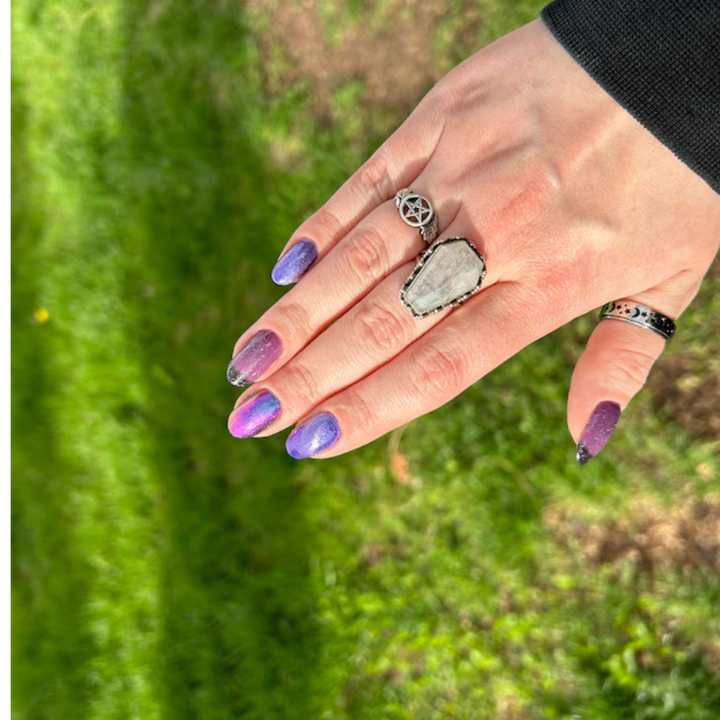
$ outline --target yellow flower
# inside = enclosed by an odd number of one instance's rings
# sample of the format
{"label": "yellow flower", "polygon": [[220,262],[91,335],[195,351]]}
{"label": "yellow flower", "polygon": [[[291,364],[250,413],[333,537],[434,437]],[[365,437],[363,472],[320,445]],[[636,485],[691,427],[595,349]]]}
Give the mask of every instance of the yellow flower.
{"label": "yellow flower", "polygon": [[38,323],[42,324],[46,323],[49,319],[50,315],[47,309],[42,307],[35,310],[34,315],[35,318]]}

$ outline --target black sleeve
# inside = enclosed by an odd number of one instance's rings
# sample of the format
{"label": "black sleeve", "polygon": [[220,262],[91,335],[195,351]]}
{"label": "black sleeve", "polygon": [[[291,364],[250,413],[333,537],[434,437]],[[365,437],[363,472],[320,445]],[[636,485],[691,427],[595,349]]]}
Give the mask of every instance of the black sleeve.
{"label": "black sleeve", "polygon": [[715,191],[720,193],[720,0],[556,0],[542,10],[542,20],[557,39],[582,67],[613,97],[677,156],[708,183]]}

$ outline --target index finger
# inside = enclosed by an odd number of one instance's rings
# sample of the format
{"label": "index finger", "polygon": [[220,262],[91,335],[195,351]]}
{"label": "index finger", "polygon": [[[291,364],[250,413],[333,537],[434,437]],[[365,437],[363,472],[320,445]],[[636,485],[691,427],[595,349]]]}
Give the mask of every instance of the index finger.
{"label": "index finger", "polygon": [[[439,104],[427,96],[409,117],[351,177],[344,183],[322,207],[299,226],[285,246],[273,274],[274,281],[283,286],[297,281],[302,274],[318,257],[322,257],[366,216],[419,176],[431,157],[444,129],[445,117]],[[287,262],[288,269],[280,268],[284,254],[302,240],[303,246],[296,251],[302,258],[300,262]]]}

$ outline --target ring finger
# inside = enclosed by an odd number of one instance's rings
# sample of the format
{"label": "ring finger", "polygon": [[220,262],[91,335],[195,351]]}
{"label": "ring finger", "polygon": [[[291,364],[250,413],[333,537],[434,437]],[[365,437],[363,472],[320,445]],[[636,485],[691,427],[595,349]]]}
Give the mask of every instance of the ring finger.
{"label": "ring finger", "polygon": [[331,396],[300,421],[288,438],[286,445],[289,454],[295,458],[336,456],[366,444],[391,430],[441,406],[524,347],[554,328],[549,325],[539,325],[517,309],[526,304],[521,284],[502,281],[479,293],[478,297],[453,313],[390,361],[358,382]]}
{"label": "ring finger", "polygon": [[[227,371],[228,381],[239,386],[249,385],[276,371],[293,357],[330,323],[345,312],[399,266],[415,257],[423,249],[424,244],[417,229],[410,227],[401,219],[393,199],[382,204],[344,238],[295,286],[288,292],[238,339]],[[441,207],[440,212],[446,213],[451,209]]]}
{"label": "ring finger", "polygon": [[[229,430],[237,437],[274,433],[283,429],[310,411],[315,405],[379,368],[444,319],[451,310],[444,309],[421,319],[414,318],[397,298],[399,291],[414,268],[415,263],[406,263],[394,272],[354,307],[278,371],[240,397],[229,421]],[[447,263],[450,257],[455,258],[455,264],[446,267],[452,272],[452,284],[464,277],[469,287],[475,287],[485,268],[464,243],[456,244],[451,241],[437,244],[435,252],[449,253],[441,263]],[[428,280],[424,296],[432,298],[436,291]],[[489,272],[486,280],[488,285],[496,281],[497,273]],[[416,303],[423,301],[409,292],[407,298]],[[465,267],[459,267],[459,258],[463,258]]]}

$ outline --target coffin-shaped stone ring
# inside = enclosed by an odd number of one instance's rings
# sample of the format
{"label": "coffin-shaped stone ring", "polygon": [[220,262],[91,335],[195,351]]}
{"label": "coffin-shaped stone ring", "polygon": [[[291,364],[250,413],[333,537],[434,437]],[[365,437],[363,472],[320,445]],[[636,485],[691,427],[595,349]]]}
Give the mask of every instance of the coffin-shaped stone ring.
{"label": "coffin-shaped stone ring", "polygon": [[467,238],[453,237],[435,242],[425,252],[401,289],[399,296],[401,301],[414,317],[419,319],[448,308],[458,306],[480,290],[483,279],[486,273],[486,264],[483,256]]}
{"label": "coffin-shaped stone ring", "polygon": [[423,240],[429,244],[433,242],[437,235],[437,219],[430,201],[425,197],[408,189],[402,189],[395,196],[395,203],[404,222],[412,227],[418,228]]}

